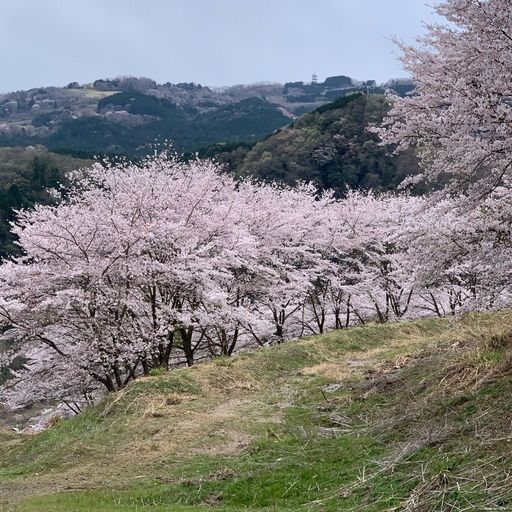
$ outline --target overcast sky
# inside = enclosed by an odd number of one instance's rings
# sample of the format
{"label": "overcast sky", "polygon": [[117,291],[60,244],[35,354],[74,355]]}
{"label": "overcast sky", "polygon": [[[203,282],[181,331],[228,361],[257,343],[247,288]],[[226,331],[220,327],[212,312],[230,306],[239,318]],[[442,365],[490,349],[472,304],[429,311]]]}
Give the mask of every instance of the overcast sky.
{"label": "overcast sky", "polygon": [[125,75],[148,76],[160,82],[193,82],[211,85],[225,85],[263,81],[309,81],[314,71],[322,81],[326,76],[345,74],[355,78],[381,81],[404,75],[389,37],[395,35],[408,42],[423,31],[422,21],[432,20],[432,9],[422,0],[0,0],[0,92],[50,85],[64,85],[72,81],[83,83],[97,79]]}

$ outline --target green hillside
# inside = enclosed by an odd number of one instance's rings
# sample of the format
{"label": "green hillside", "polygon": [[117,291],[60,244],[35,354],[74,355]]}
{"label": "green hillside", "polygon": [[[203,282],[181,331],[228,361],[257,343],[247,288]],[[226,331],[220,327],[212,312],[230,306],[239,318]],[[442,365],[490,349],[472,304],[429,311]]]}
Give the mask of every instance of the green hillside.
{"label": "green hillside", "polygon": [[343,192],[346,188],[395,189],[407,175],[417,173],[418,165],[413,153],[407,152],[398,156],[391,155],[389,148],[380,146],[377,136],[368,130],[369,126],[379,124],[388,110],[389,106],[384,95],[369,95],[356,94],[340,98],[319,108],[312,113],[303,115],[288,127],[282,129],[258,143],[244,154],[242,159],[237,155],[234,159],[231,152],[225,153],[219,147],[219,160],[236,166],[235,172],[243,176],[253,176],[265,180],[281,180],[291,185],[299,181],[315,181],[321,188],[332,188]]}
{"label": "green hillside", "polygon": [[191,151],[219,142],[257,141],[290,122],[290,118],[283,114],[278,106],[259,98],[244,99],[238,102],[202,111],[192,106],[179,107],[171,101],[134,92],[121,92],[99,99],[95,112],[88,116],[59,118],[58,124],[53,117],[57,115],[54,111],[40,115],[31,122],[37,127],[58,127],[51,130],[33,134],[22,131],[17,134],[0,135],[0,144],[9,146],[33,144],[42,144],[52,150],[66,151],[77,153],[83,152],[94,155],[105,153],[129,155],[144,155],[151,152],[150,146],[158,141],[172,140],[177,151]]}
{"label": "green hillside", "polygon": [[99,79],[87,84],[72,82],[65,87],[40,87],[0,94],[0,146],[8,146],[42,144],[52,149],[93,153],[121,153],[127,155],[140,155],[148,152],[148,144],[153,144],[155,138],[161,141],[171,138],[179,151],[195,151],[212,144],[244,141],[255,142],[289,123],[291,118],[313,110],[340,97],[360,91],[370,94],[381,94],[389,88],[401,95],[415,88],[410,80],[391,80],[379,86],[373,79],[362,82],[343,75],[328,77],[321,83],[298,82],[242,84],[220,88],[191,83],[157,83],[150,78],[129,76],[118,77],[114,79]]}
{"label": "green hillside", "polygon": [[509,413],[512,402],[512,313],[508,311],[493,314],[472,314],[452,323],[446,319],[357,327],[207,363],[143,379],[72,420],[58,422],[44,433],[32,436],[0,433],[0,511],[203,511],[267,511],[512,510],[512,438]]}
{"label": "green hillside", "polygon": [[15,217],[14,210],[31,207],[36,203],[46,203],[51,200],[47,192],[48,188],[57,187],[67,172],[90,165],[91,161],[58,154],[47,151],[44,147],[38,146],[26,148],[0,148],[0,258],[17,253],[18,249],[14,244],[14,238],[10,231],[10,223]]}
{"label": "green hillside", "polygon": [[194,150],[200,147],[222,141],[258,140],[289,122],[289,118],[282,114],[276,106],[258,98],[252,98],[205,113],[197,113],[192,109],[186,110],[177,108],[172,102],[143,95],[121,93],[101,100],[98,105],[99,109],[106,107],[112,102],[132,114],[153,116],[154,120],[146,123],[133,126],[117,122],[112,122],[102,117],[85,117],[80,119],[66,121],[57,132],[51,135],[44,143],[51,149],[63,149],[76,151],[99,152],[134,155],[148,153],[150,144],[159,141],[172,140],[177,150]]}

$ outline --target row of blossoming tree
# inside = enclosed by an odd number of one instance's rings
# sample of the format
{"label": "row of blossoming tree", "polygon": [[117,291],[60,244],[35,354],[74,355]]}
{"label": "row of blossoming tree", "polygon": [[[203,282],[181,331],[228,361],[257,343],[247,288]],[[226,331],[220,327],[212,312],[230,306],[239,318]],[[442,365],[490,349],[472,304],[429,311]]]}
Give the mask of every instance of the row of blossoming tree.
{"label": "row of blossoming tree", "polygon": [[49,399],[65,401],[76,410],[103,390],[114,391],[155,369],[166,369],[220,355],[229,356],[238,350],[371,321],[384,322],[428,315],[442,316],[473,308],[486,309],[506,307],[511,303],[512,219],[510,164],[512,157],[511,65],[512,59],[511,7],[506,0],[448,0],[437,9],[451,21],[450,27],[432,26],[420,49],[404,47],[404,61],[418,86],[414,95],[404,99],[394,98],[390,114],[379,131],[384,142],[416,146],[428,179],[444,179],[449,190],[419,198],[403,194],[379,195],[350,191],[341,199],[305,184],[292,188],[249,181],[236,181],[210,161],[183,162],[167,153],[138,164],[99,164],[70,176],[71,184],[55,206],[40,206],[20,213],[14,229],[25,256],[0,265],[0,317],[11,348],[4,356],[22,355],[28,362],[5,386],[1,397],[16,406]]}
{"label": "row of blossoming tree", "polygon": [[344,199],[335,199],[331,193],[321,194],[309,184],[291,188],[248,181],[236,182],[210,161],[181,162],[172,155],[162,155],[138,165],[97,165],[74,176],[75,184],[56,206],[40,206],[20,213],[14,230],[25,255],[0,267],[0,315],[15,353],[28,358],[27,365],[7,385],[7,393],[17,404],[50,397],[76,403],[93,396],[98,388],[114,391],[156,368],[167,368],[217,355],[231,355],[236,350],[360,323],[418,317],[426,314],[449,315],[464,307],[499,307],[509,302],[508,277],[496,262],[510,260],[511,234],[499,228],[512,220],[507,188],[498,188],[477,208],[462,216],[453,197],[431,205],[429,199],[400,195],[378,195],[349,192]]}

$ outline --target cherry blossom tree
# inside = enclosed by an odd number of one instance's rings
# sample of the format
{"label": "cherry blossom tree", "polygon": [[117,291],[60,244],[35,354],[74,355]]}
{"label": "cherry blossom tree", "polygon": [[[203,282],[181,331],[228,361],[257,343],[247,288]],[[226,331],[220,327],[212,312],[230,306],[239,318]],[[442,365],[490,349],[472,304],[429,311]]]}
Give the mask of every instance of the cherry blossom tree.
{"label": "cherry blossom tree", "polygon": [[424,302],[422,307],[442,317],[445,313],[454,314],[461,310],[474,309],[494,309],[510,306],[511,300],[512,262],[512,200],[509,178],[504,178],[504,185],[496,188],[478,206],[461,213],[459,197],[447,197],[435,203],[425,202],[425,206],[409,218],[404,228],[397,236],[407,248],[406,261],[412,273],[414,282]]}
{"label": "cherry blossom tree", "polygon": [[[237,347],[256,342],[263,343],[274,335],[280,340],[295,334],[296,325],[287,333],[284,325],[300,307],[310,284],[329,262],[325,257],[324,216],[333,200],[329,194],[320,198],[313,186],[291,188],[247,182],[238,184],[210,161],[182,163],[173,155],[162,155],[137,165],[120,163],[96,166],[72,176],[72,187],[57,206],[37,206],[34,210],[20,212],[14,230],[25,255],[0,267],[0,316],[18,353],[28,357],[28,363],[10,384],[11,389],[26,382],[27,375],[36,376],[46,398],[62,398],[63,382],[80,378],[80,393],[89,397],[99,385],[110,391],[122,388],[131,380],[158,367],[166,368],[183,362],[189,365],[208,355],[231,355]],[[51,377],[59,367],[62,379]],[[76,398],[78,389],[66,388]]]}
{"label": "cherry blossom tree", "polygon": [[156,368],[167,369],[217,356],[230,356],[238,350],[369,321],[385,322],[430,314],[444,315],[465,308],[498,308],[510,303],[512,204],[508,177],[466,215],[460,215],[460,197],[447,197],[437,202],[402,194],[376,194],[350,191],[340,200],[305,183],[294,188],[251,181],[237,182],[212,161],[183,162],[168,153],[134,164],[121,162],[95,166],[70,176],[71,184],[57,205],[19,212],[14,228],[24,255],[0,265],[0,319],[11,347],[4,357],[24,356],[26,363],[0,392],[8,404],[24,406],[34,401],[59,401],[77,412],[105,391],[114,391]]}
{"label": "cherry blossom tree", "polygon": [[390,194],[377,196],[371,193],[350,192],[344,200],[340,201],[338,217],[344,220],[344,236],[339,246],[341,251],[338,260],[342,263],[344,280],[343,288],[348,308],[361,323],[373,318],[382,323],[392,319],[401,319],[409,312],[414,291],[409,270],[405,265],[404,249],[396,235],[401,232],[407,219],[413,215],[421,200],[407,195],[394,195]]}
{"label": "cherry blossom tree", "polygon": [[278,342],[288,337],[299,335],[302,331],[300,312],[306,297],[313,286],[313,282],[332,265],[328,256],[328,248],[334,242],[330,230],[334,220],[330,215],[330,209],[334,200],[332,195],[328,193],[318,198],[316,189],[311,185],[299,185],[293,189],[276,185],[265,185],[259,184],[253,195],[256,202],[248,218],[251,231],[258,241],[259,252],[258,259],[258,266],[265,269],[265,279],[261,281],[259,297],[259,307],[262,314],[272,321],[274,329],[273,335]]}
{"label": "cherry blossom tree", "polygon": [[447,0],[435,7],[436,12],[447,20],[446,24],[429,24],[426,36],[418,38],[418,45],[412,46],[398,42],[404,67],[411,75],[415,84],[415,93],[404,98],[392,97],[392,107],[381,128],[377,129],[384,142],[397,145],[399,150],[414,145],[423,164],[423,176],[433,182],[440,180],[447,182],[455,190],[469,190],[473,199],[481,198],[503,183],[504,177],[512,173],[512,6],[508,0]]}
{"label": "cherry blossom tree", "polygon": [[191,365],[202,338],[193,339],[201,324],[208,324],[208,310],[225,307],[219,283],[229,278],[229,265],[241,259],[248,250],[247,241],[234,216],[238,215],[234,207],[235,184],[210,163],[181,164],[174,158],[147,160],[143,166],[95,166],[83,176],[69,196],[56,207],[36,207],[34,211],[21,212],[14,230],[26,255],[0,267],[1,294],[0,315],[10,328],[8,332],[22,350],[32,353],[36,345],[42,351],[37,360],[49,359],[44,354],[49,350],[68,362],[70,370],[84,372],[111,391],[123,387],[141,371],[146,372],[156,366],[168,366],[173,348],[180,348],[187,363]]}
{"label": "cherry blossom tree", "polygon": [[412,182],[423,178],[435,185],[444,184],[450,195],[432,195],[429,206],[411,218],[409,227],[397,237],[405,241],[409,235],[407,257],[418,293],[417,307],[440,316],[448,312],[454,315],[458,310],[472,308],[495,308],[510,305],[510,217],[512,162],[512,6],[508,0],[445,0],[434,9],[446,20],[446,24],[429,24],[427,34],[411,46],[397,42],[402,52],[402,63],[415,82],[415,92],[404,98],[390,96],[392,107],[382,126],[375,129],[385,143],[396,145],[398,152],[413,145],[421,159],[423,174],[407,181]]}

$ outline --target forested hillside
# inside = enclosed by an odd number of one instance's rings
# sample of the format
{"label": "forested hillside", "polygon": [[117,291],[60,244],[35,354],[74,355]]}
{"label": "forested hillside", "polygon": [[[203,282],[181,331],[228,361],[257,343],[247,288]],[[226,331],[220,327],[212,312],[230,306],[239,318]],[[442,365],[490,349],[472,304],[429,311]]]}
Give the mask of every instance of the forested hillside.
{"label": "forested hillside", "polygon": [[27,148],[0,148],[0,258],[19,253],[18,247],[14,243],[15,237],[10,231],[10,223],[15,217],[15,210],[32,207],[36,203],[46,204],[52,201],[47,189],[57,187],[64,181],[64,177],[67,172],[89,165],[90,161],[79,159],[69,156],[61,155],[49,152],[42,146]]}
{"label": "forested hillside", "polygon": [[[392,148],[382,146],[377,136],[368,129],[373,125],[378,125],[389,110],[389,103],[384,95],[366,95],[355,93],[338,99],[300,117],[295,121],[259,142],[253,143],[218,143],[198,152],[201,157],[214,158],[225,166],[226,170],[240,177],[252,177],[268,181],[276,181],[292,185],[300,181],[313,182],[321,189],[332,189],[342,195],[348,187],[378,190],[392,190],[397,188],[406,176],[418,174],[418,161],[413,150],[393,154]],[[425,186],[417,185],[414,190],[420,193],[425,191]]]}
{"label": "forested hillside", "polygon": [[0,94],[0,146],[44,144],[48,149],[95,155],[99,153],[122,154],[141,157],[151,151],[150,145],[157,141],[172,140],[177,151],[195,151],[211,144],[235,142],[255,142],[287,124],[297,116],[310,111],[337,98],[359,91],[379,95],[390,88],[402,94],[413,88],[410,81],[391,81],[379,86],[373,80],[361,82],[345,76],[333,76],[320,83],[291,82],[284,84],[264,83],[213,88],[191,83],[159,84],[148,78],[125,77],[109,80],[98,80],[89,84],[70,83],[64,88],[46,87]]}
{"label": "forested hillside", "polygon": [[8,145],[43,144],[53,150],[65,150],[75,153],[86,153],[93,155],[100,153],[121,154],[132,156],[148,154],[155,141],[163,142],[171,139],[177,150],[193,150],[205,145],[221,141],[258,140],[274,130],[288,123],[290,119],[275,106],[259,98],[251,98],[232,105],[226,105],[206,113],[198,113],[193,109],[188,111],[180,108],[170,101],[134,93],[128,94],[120,93],[105,98],[98,103],[99,112],[118,107],[119,114],[97,115],[63,119],[56,130],[44,135],[36,134],[29,136],[23,133],[0,137],[0,143]]}
{"label": "forested hillside", "polygon": [[[409,151],[396,156],[391,154],[390,147],[381,147],[377,136],[369,131],[369,127],[380,123],[389,109],[389,105],[384,95],[369,95],[355,94],[341,98],[297,119],[294,123],[258,143],[247,152],[242,159],[237,161],[234,170],[237,175],[246,177],[251,176],[265,180],[276,180],[291,184],[301,181],[314,182],[322,189],[334,189],[341,193],[348,188],[383,189],[396,189],[405,177],[417,173],[418,165],[413,151]],[[220,155],[220,160],[226,159],[229,163],[229,155]]]}

